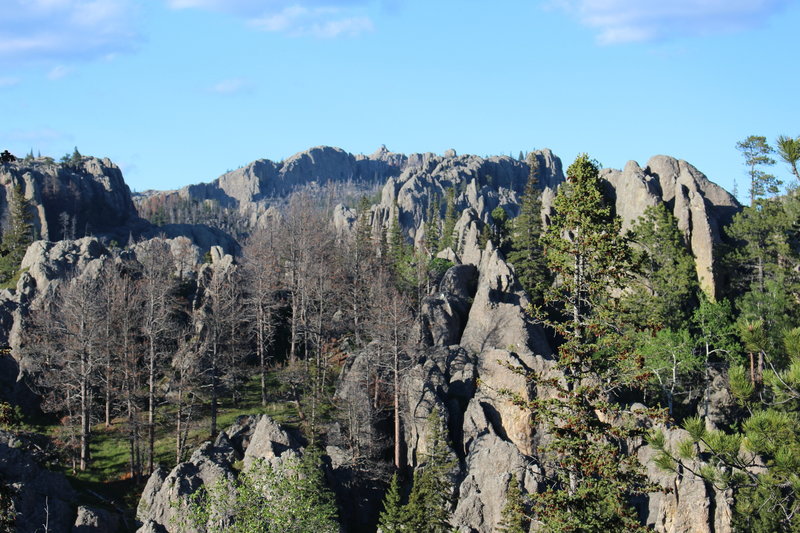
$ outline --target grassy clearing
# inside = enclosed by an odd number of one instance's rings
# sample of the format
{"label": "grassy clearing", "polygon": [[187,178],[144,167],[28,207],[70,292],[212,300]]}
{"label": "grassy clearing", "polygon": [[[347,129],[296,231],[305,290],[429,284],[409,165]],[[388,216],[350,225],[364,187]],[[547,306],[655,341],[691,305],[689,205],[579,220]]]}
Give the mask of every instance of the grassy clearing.
{"label": "grassy clearing", "polygon": [[[129,461],[130,451],[127,430],[124,419],[113,420],[110,428],[100,424],[94,426],[91,445],[92,461],[87,471],[72,472],[67,468],[61,468],[63,472],[81,493],[86,504],[125,508],[132,518],[146,479],[139,482],[129,479]],[[268,390],[276,392],[265,407],[261,405],[260,390],[260,380],[256,374],[239,389],[240,400],[235,406],[230,398],[221,398],[218,413],[218,429],[223,430],[234,423],[240,415],[267,414],[283,425],[298,427],[300,422],[293,404],[280,396],[282,388],[277,373],[273,372],[269,376]],[[159,409],[155,447],[156,462],[168,468],[175,466],[175,406],[165,405]],[[196,408],[196,413],[190,427],[187,448],[189,454],[204,441],[210,439],[210,417],[207,408]],[[36,429],[51,436],[56,435],[60,426],[50,425],[37,425]]]}

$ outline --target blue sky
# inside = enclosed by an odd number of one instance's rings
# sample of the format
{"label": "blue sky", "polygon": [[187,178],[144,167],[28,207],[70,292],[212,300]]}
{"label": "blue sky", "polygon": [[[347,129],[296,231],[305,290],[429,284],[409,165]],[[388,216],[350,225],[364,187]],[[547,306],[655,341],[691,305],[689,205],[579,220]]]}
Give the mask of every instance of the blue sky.
{"label": "blue sky", "polygon": [[[456,151],[487,155],[550,147],[567,163],[585,151],[607,167],[620,168],[631,158],[643,165],[651,155],[666,154],[685,159],[730,190],[735,178],[744,192],[745,170],[734,144],[748,135],[800,135],[800,75],[796,66],[800,5],[794,0],[499,0],[492,2],[468,0],[4,0],[0,34],[0,147],[21,155],[31,150],[57,158],[77,146],[82,153],[110,158],[121,166],[132,190],[166,189],[214,179],[225,171],[263,157],[280,160],[314,145],[334,145],[354,153],[370,153],[382,144],[399,153]],[[773,172],[788,181],[789,171],[779,163]]]}

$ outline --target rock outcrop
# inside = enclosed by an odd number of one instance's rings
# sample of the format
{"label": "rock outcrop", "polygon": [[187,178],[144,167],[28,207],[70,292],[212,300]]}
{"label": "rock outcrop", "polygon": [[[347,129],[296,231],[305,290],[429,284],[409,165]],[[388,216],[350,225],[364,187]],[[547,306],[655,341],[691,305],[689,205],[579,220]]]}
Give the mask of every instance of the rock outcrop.
{"label": "rock outcrop", "polygon": [[122,227],[138,229],[148,224],[140,220],[131,198],[131,194],[119,168],[108,159],[99,159],[92,157],[83,157],[79,162],[67,165],[57,164],[46,158],[39,158],[32,161],[19,161],[0,165],[0,213],[5,213],[15,186],[19,185],[33,207],[34,225],[39,236],[50,241],[84,235],[115,233]]}
{"label": "rock outcrop", "polygon": [[727,223],[742,208],[736,199],[687,162],[666,156],[655,156],[648,161],[647,165],[643,170],[636,162],[630,161],[622,171],[606,169],[600,175],[610,184],[609,193],[614,199],[617,214],[622,218],[625,229],[629,229],[648,207],[662,203],[668,207],[677,219],[678,225],[694,257],[698,279],[703,290],[712,297],[717,293],[717,282],[714,276],[716,260],[715,249],[721,242],[720,228]]}
{"label": "rock outcrop", "polygon": [[383,147],[370,156],[355,156],[337,148],[321,146],[308,149],[280,162],[261,159],[223,175],[211,182],[187,186],[176,193],[182,197],[197,200],[215,200],[223,206],[243,208],[283,196],[311,183],[324,184],[332,181],[383,183],[391,176],[397,175],[407,161],[406,156],[391,153]]}
{"label": "rock outcrop", "polygon": [[176,466],[170,472],[160,467],[155,470],[148,480],[139,502],[136,515],[140,525],[139,533],[156,532],[162,533],[180,531],[181,515],[181,504],[188,501],[191,495],[204,486],[211,486],[220,479],[233,480],[237,474],[237,462],[241,461],[246,470],[257,457],[277,467],[286,457],[297,456],[302,450],[300,441],[265,415],[240,417],[235,424],[220,433],[214,442],[206,442],[193,452],[189,460]]}
{"label": "rock outcrop", "polygon": [[[658,532],[669,533],[687,532],[696,533],[732,533],[732,502],[729,494],[716,489],[690,473],[678,475],[659,469],[653,461],[657,453],[651,446],[642,446],[638,451],[638,458],[645,467],[650,480],[664,488],[664,492],[651,493],[648,498],[646,509],[640,509],[645,524]],[[678,444],[690,436],[685,430],[674,428],[664,431],[666,446],[670,449],[677,449]],[[702,464],[695,460],[689,466],[695,470],[701,468]]]}
{"label": "rock outcrop", "polygon": [[83,533],[116,533],[122,523],[121,517],[118,513],[93,507],[78,505],[78,494],[72,487],[64,475],[44,468],[40,463],[47,455],[42,449],[41,442],[0,429],[0,481],[11,489],[13,509],[15,517],[14,530],[19,533],[37,533],[43,531]]}

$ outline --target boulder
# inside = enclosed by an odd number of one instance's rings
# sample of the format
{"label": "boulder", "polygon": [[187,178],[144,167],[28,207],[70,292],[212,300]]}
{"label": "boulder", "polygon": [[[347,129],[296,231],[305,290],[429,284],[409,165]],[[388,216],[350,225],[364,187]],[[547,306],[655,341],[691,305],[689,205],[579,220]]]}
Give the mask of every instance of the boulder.
{"label": "boulder", "polygon": [[16,513],[15,530],[20,533],[34,533],[42,530],[43,524],[48,524],[50,531],[69,531],[75,522],[75,505],[77,494],[63,475],[43,468],[31,452],[29,445],[26,441],[10,432],[0,430],[0,480],[11,488],[14,508]]}
{"label": "boulder", "polygon": [[80,162],[68,165],[61,165],[49,162],[44,158],[38,158],[33,161],[18,161],[0,166],[0,215],[6,217],[10,197],[15,186],[19,185],[32,206],[34,218],[33,223],[38,235],[47,240],[55,240],[90,234],[100,234],[115,230],[120,227],[136,224],[139,219],[128,188],[118,167],[109,160],[83,156]]}
{"label": "boulder", "polygon": [[[235,477],[233,467],[236,457],[235,451],[225,432],[221,432],[214,443],[206,442],[191,455],[189,461],[176,465],[169,473],[159,467],[150,476],[140,499],[136,514],[137,520],[152,530],[179,531],[182,512],[181,506],[189,501],[190,496],[203,486],[211,486],[220,479],[232,481]],[[139,529],[140,533],[147,529]]]}
{"label": "boulder", "polygon": [[297,439],[268,416],[263,415],[256,425],[244,454],[244,464],[246,468],[255,460],[262,459],[274,466],[279,464],[287,457],[296,455],[301,446]]}
{"label": "boulder", "polygon": [[77,513],[77,517],[72,529],[72,533],[115,533],[120,530],[121,525],[118,514],[107,511],[102,509],[84,506],[79,506]]}

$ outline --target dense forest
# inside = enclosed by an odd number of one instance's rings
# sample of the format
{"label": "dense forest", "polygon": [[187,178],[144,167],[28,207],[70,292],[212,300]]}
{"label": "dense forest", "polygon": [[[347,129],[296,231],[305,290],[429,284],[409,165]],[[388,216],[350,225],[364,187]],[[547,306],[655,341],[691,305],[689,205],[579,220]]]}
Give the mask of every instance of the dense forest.
{"label": "dense forest", "polygon": [[[213,247],[203,257],[187,238],[158,238],[104,246],[89,268],[67,270],[23,317],[21,354],[31,389],[41,398],[42,419],[4,402],[0,407],[0,425],[21,435],[46,432],[48,465],[83,480],[81,472],[98,474],[99,444],[113,448],[124,471],[102,471],[109,479],[125,479],[124,491],[137,497],[159,464],[183,464],[203,439],[218,440],[233,414],[266,413],[292,431],[304,452],[281,455],[282,460],[243,460],[234,476],[223,476],[187,497],[174,531],[339,531],[352,512],[331,489],[329,447],[345,450],[354,476],[375,481],[374,516],[357,527],[387,532],[451,531],[463,442],[451,414],[445,420],[435,409],[426,417],[425,442],[410,463],[402,402],[409,401],[403,378],[432,358],[432,303],[457,274],[465,236],[456,229],[461,214],[455,186],[429,196],[421,237],[412,245],[395,205],[388,225],[376,224],[375,198],[361,197],[346,228],[332,225],[332,206],[310,190],[297,191],[270,213],[267,223],[254,224],[235,209],[183,200],[147,203],[152,223],[190,221],[216,226],[241,240],[241,253],[235,256]],[[497,206],[481,224],[477,246],[507,262],[527,298],[523,313],[543,332],[553,353],[540,353],[547,367],[507,366],[537,394],[502,388],[491,391],[517,407],[539,437],[530,453],[540,469],[535,491],[527,490],[515,473],[505,483],[499,531],[647,531],[637,501],[665,489],[646,475],[647,466],[632,449],[648,443],[659,470],[693,477],[729,498],[733,531],[800,531],[800,315],[800,195],[767,172],[775,152],[797,179],[800,139],[779,137],[776,152],[763,137],[750,136],[738,145],[746,164],[749,201],[722,230],[723,244],[715,250],[717,291],[702,290],[690,244],[668,205],[652,205],[626,230],[609,197],[597,163],[584,153],[572,163],[545,211],[538,159],[527,157],[529,175],[515,210]],[[13,195],[0,249],[4,281],[20,279],[19,264],[34,236],[22,190]],[[3,482],[1,521],[8,530],[15,521],[14,489]],[[361,395],[342,394],[344,378],[359,364]],[[716,396],[728,395],[721,415],[719,401]]]}

